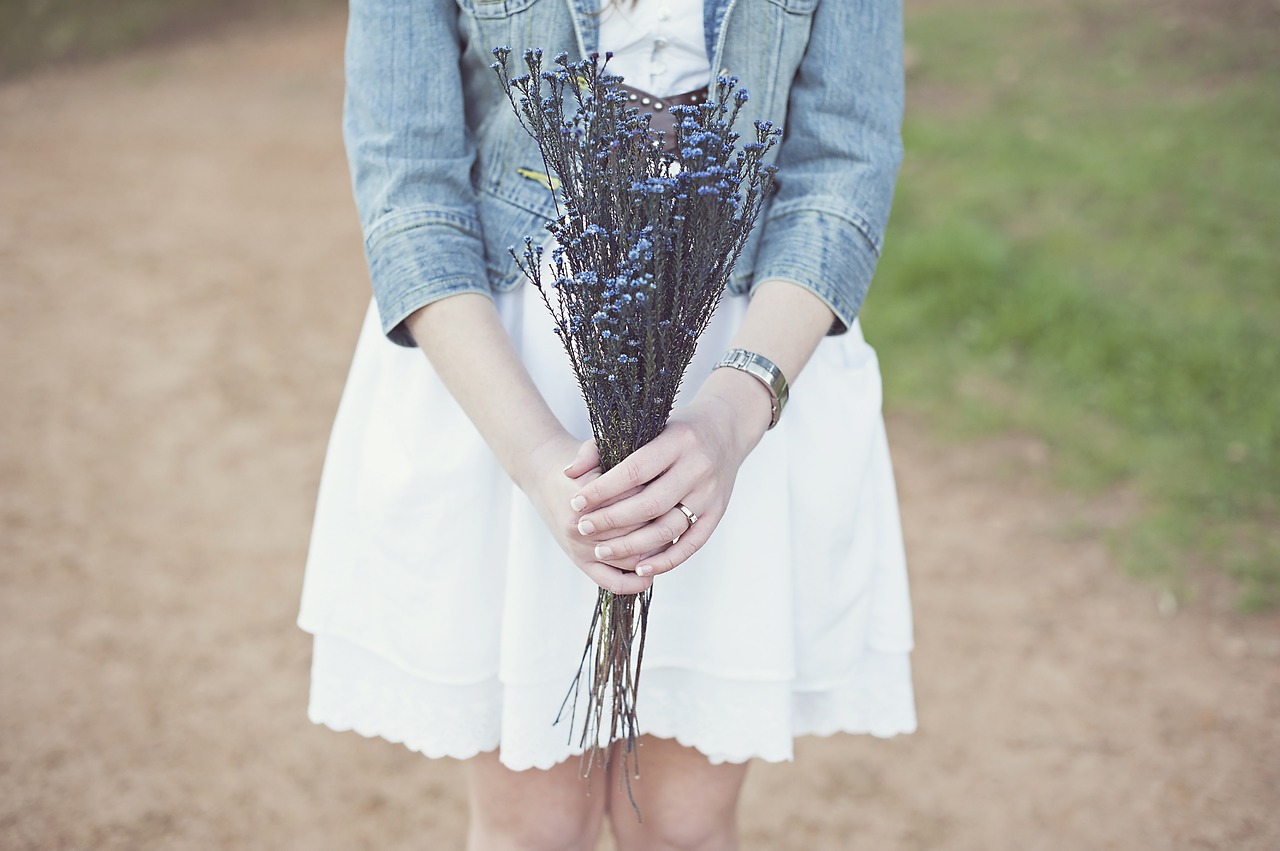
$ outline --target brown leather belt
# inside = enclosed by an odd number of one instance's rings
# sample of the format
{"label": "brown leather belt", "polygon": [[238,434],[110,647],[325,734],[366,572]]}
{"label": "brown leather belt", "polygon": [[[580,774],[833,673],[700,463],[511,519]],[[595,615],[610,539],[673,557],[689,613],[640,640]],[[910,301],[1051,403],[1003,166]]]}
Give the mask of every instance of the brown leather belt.
{"label": "brown leather belt", "polygon": [[670,111],[671,106],[694,106],[706,102],[708,94],[707,87],[664,98],[658,97],[625,84],[619,84],[619,88],[627,93],[629,105],[637,107],[641,112],[649,112],[651,116],[650,126],[653,130],[663,132],[664,148],[669,154],[675,151],[675,117]]}

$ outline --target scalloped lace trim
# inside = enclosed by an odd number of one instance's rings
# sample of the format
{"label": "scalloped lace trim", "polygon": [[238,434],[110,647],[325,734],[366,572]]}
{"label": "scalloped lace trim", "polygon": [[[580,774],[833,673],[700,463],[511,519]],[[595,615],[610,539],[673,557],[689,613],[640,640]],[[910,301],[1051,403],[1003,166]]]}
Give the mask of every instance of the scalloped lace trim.
{"label": "scalloped lace trim", "polygon": [[[430,757],[466,759],[501,746],[500,760],[511,769],[548,768],[582,752],[570,744],[571,730],[551,723],[564,695],[565,684],[506,685],[495,679],[472,685],[438,684],[415,677],[378,656],[342,639],[321,635],[315,638],[309,720],[337,731],[354,731],[366,737],[379,737]],[[882,738],[916,731],[909,654],[867,651],[855,672],[830,686],[814,690],[797,689],[790,682],[739,682],[685,669],[665,668],[646,670],[641,684],[640,721],[643,732],[698,749],[714,763],[746,761],[755,758],[773,762],[791,760],[795,736],[868,733]]]}

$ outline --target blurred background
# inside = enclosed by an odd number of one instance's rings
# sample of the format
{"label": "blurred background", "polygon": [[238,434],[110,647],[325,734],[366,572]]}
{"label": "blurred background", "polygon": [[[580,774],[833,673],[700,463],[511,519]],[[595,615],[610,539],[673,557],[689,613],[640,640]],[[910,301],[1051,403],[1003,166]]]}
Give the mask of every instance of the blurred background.
{"label": "blurred background", "polygon": [[[907,4],[907,152],[884,256],[862,320],[881,357],[914,586],[920,732],[893,740],[844,737],[800,741],[797,763],[754,767],[742,812],[748,849],[1275,849],[1280,841],[1280,483],[1280,0],[916,0]],[[466,812],[456,764],[428,761],[396,745],[312,727],[305,718],[309,639],[293,626],[323,448],[369,293],[340,139],[344,4],[330,0],[0,0],[0,649],[0,849],[461,848]]]}
{"label": "blurred background", "polygon": [[1202,566],[1225,572],[1239,583],[1236,602],[1243,610],[1267,610],[1280,602],[1280,188],[1280,5],[1273,0],[1062,1],[910,3],[911,82],[906,163],[871,320],[896,356],[886,359],[895,400],[974,429],[1015,428],[1046,439],[1063,483],[1090,491],[1119,487],[1131,490],[1139,505],[1114,536],[1122,562],[1183,597],[1194,592],[1186,571]]}

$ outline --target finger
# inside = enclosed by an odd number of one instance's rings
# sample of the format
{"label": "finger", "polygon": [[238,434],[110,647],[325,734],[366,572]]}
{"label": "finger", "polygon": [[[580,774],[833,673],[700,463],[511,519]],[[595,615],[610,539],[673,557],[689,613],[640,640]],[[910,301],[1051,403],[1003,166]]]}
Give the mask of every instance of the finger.
{"label": "finger", "polygon": [[567,477],[575,479],[599,466],[599,454],[595,439],[590,439],[581,444],[574,459],[564,468],[564,472]]}
{"label": "finger", "polygon": [[[584,486],[601,475],[598,467],[578,479],[579,483]],[[632,488],[621,495],[611,502],[616,502],[630,497],[641,492],[644,488]],[[616,531],[611,534],[617,534]],[[575,520],[575,523],[579,521]]]}
{"label": "finger", "polygon": [[[571,519],[564,527],[569,554],[578,563],[591,560],[593,548],[608,537],[612,537],[630,534],[642,528],[644,524],[636,524],[597,535],[583,536],[575,525],[575,521]],[[627,566],[627,570],[634,568],[633,564]]]}
{"label": "finger", "polygon": [[691,469],[687,475],[674,469],[659,477],[632,495],[584,514],[578,519],[578,529],[580,534],[594,537],[617,537],[625,527],[644,525],[650,523],[666,514],[697,484],[697,478]]}
{"label": "finger", "polygon": [[613,538],[596,545],[594,555],[596,559],[627,569],[633,569],[639,562],[632,559],[658,552],[693,528],[687,517],[677,509],[673,509],[656,518],[650,523],[642,526],[636,531]]}
{"label": "finger", "polygon": [[600,587],[615,594],[625,595],[641,593],[652,585],[652,576],[640,576],[633,572],[621,570],[612,566],[596,562],[589,562],[580,566],[582,570]]}
{"label": "finger", "polygon": [[581,511],[607,504],[630,490],[643,486],[666,471],[678,455],[678,448],[675,441],[664,441],[661,435],[653,441],[630,455],[621,463],[578,491],[571,501],[574,510]]}
{"label": "finger", "polygon": [[636,568],[636,575],[648,577],[654,576],[667,572],[684,563],[706,543],[716,525],[711,517],[704,521],[701,520],[675,542],[671,544],[658,554],[640,561]]}
{"label": "finger", "polygon": [[[598,479],[602,474],[600,467],[596,466],[586,473],[576,479],[582,487]],[[627,498],[641,491],[643,487],[634,487],[611,499],[596,505],[597,508],[619,500]],[[571,509],[576,512],[586,510],[586,498],[580,495],[575,495],[570,501]]]}

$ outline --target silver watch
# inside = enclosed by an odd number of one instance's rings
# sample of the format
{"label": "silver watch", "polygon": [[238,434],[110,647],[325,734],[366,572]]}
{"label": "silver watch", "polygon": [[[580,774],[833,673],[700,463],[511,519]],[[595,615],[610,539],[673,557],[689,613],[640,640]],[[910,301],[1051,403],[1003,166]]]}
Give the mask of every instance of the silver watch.
{"label": "silver watch", "polygon": [[781,371],[773,362],[759,354],[739,348],[729,350],[715,368],[728,367],[743,371],[751,375],[765,385],[771,395],[771,419],[769,430],[777,425],[789,396],[789,386]]}

